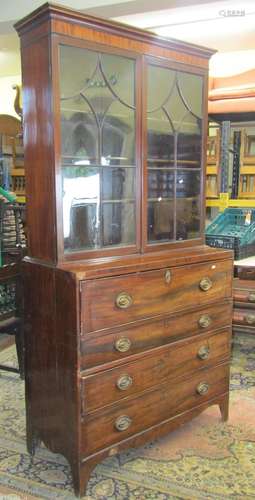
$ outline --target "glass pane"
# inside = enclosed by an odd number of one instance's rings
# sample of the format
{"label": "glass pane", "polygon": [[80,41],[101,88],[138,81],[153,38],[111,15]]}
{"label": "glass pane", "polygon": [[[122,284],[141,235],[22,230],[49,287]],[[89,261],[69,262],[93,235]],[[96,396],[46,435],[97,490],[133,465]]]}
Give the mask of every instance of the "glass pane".
{"label": "glass pane", "polygon": [[109,107],[105,116],[102,127],[102,152],[103,162],[108,165],[134,165],[135,161],[135,114],[134,110],[124,106],[118,101],[114,101]]}
{"label": "glass pane", "polygon": [[200,168],[201,160],[202,134],[202,121],[196,118],[190,113],[188,113],[181,124],[179,130],[177,137],[177,166],[181,168],[187,167],[190,168]]}
{"label": "glass pane", "polygon": [[135,243],[135,199],[134,195],[135,189],[135,168],[119,168],[85,167],[63,167],[63,213],[65,250],[70,251],[93,248],[101,248],[105,246]]}
{"label": "glass pane", "polygon": [[197,117],[202,118],[202,113],[203,91],[203,80],[202,76],[184,72],[178,72],[177,77],[179,91],[188,109]]}
{"label": "glass pane", "polygon": [[134,244],[135,240],[135,207],[134,203],[109,203],[103,203],[103,242],[104,246],[121,245],[125,245]]}
{"label": "glass pane", "polygon": [[148,114],[159,109],[167,102],[175,85],[176,76],[176,72],[173,70],[165,68],[159,66],[149,65],[148,68],[148,83],[147,100],[147,104]]}
{"label": "glass pane", "polygon": [[150,202],[148,204],[148,240],[150,243],[155,242],[165,242],[174,239],[174,200],[165,201],[164,199],[160,201]]}
{"label": "glass pane", "polygon": [[61,112],[61,140],[62,158],[63,164],[72,164],[77,165],[98,163],[98,128],[95,118],[88,105],[81,95],[77,95],[79,96],[63,101]]}
{"label": "glass pane", "polygon": [[65,251],[73,251],[92,248],[96,249],[112,245],[121,245],[135,243],[136,226],[135,197],[136,188],[135,149],[135,123],[136,119],[135,108],[135,60],[113,54],[108,54],[62,45],[60,49],[61,130],[62,169],[63,187],[63,209],[64,243]]}
{"label": "glass pane", "polygon": [[148,239],[150,243],[190,239],[198,237],[200,233],[200,179],[202,136],[202,124],[203,80],[200,75],[148,65],[147,125],[148,210]]}
{"label": "glass pane", "polygon": [[164,107],[168,114],[171,119],[173,126],[174,130],[178,130],[182,121],[189,110],[187,107],[185,102],[183,101],[179,92],[179,88],[175,85],[170,97],[169,98]]}
{"label": "glass pane", "polygon": [[88,87],[89,82],[93,79],[94,72],[96,71],[98,59],[97,53],[86,49],[68,46],[60,46],[60,56],[61,94],[61,98],[69,98],[77,95]]}
{"label": "glass pane", "polygon": [[176,240],[185,240],[199,237],[200,233],[200,221],[201,217],[200,208],[200,172],[182,171],[178,171],[177,175],[176,190],[176,194],[177,198],[176,203]]}
{"label": "glass pane", "polygon": [[102,169],[103,180],[102,187],[102,196],[103,200],[125,200],[134,201],[135,187],[135,168],[113,168],[110,167]]}
{"label": "glass pane", "polygon": [[153,166],[174,166],[174,134],[171,123],[166,115],[162,109],[158,111],[153,113],[148,114],[147,126],[148,126],[147,138],[148,158],[148,167],[152,166],[151,163],[153,163]]}
{"label": "glass pane", "polygon": [[100,169],[89,167],[68,167],[63,169],[63,215],[64,245],[66,250],[80,250],[83,248],[96,248],[100,246]]}
{"label": "glass pane", "polygon": [[121,56],[109,54],[103,53],[105,54],[101,54],[101,70],[104,75],[106,81],[107,81],[112,93],[116,95],[117,99],[124,103],[126,106],[130,106],[134,108],[135,104],[135,100],[134,71],[134,60],[126,58]]}
{"label": "glass pane", "polygon": [[174,172],[170,172],[166,170],[151,170],[151,168],[148,172],[148,197],[149,201],[154,200],[161,201],[162,198],[174,198],[174,185],[175,177]]}

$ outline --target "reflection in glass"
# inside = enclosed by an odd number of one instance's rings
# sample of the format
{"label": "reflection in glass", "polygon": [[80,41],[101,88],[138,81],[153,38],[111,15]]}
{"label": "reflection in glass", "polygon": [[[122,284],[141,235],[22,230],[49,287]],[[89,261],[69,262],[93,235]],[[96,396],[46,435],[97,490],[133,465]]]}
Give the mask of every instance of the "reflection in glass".
{"label": "reflection in glass", "polygon": [[113,245],[135,244],[135,196],[136,181],[135,156],[135,60],[121,56],[61,45],[60,50],[61,129],[64,243],[65,252],[92,248],[97,249]]}
{"label": "reflection in glass", "polygon": [[164,201],[166,200],[158,200],[160,201],[148,202],[148,241],[152,243],[153,242],[164,242],[168,241],[173,240],[174,236],[174,200]]}
{"label": "reflection in glass", "polygon": [[176,71],[156,65],[149,64],[147,69],[148,79],[147,109],[149,113],[155,112],[163,107],[170,97],[175,85],[176,81]]}
{"label": "reflection in glass", "polygon": [[108,109],[108,112],[105,116],[102,129],[102,157],[106,159],[108,165],[134,165],[135,161],[135,139],[134,135],[135,131],[135,115],[134,110],[123,106],[119,101],[114,101]]}
{"label": "reflection in glass", "polygon": [[202,123],[200,119],[195,118],[190,112],[185,117],[180,127],[177,138],[177,166],[181,168],[185,167],[196,168],[200,168],[201,158],[202,136],[201,127]]}
{"label": "reflection in glass", "polygon": [[67,251],[72,251],[93,248],[101,248],[102,246],[130,244],[135,242],[135,213],[134,192],[135,168],[124,168],[72,166],[63,168],[63,206],[64,246]]}
{"label": "reflection in glass", "polygon": [[161,241],[185,240],[198,237],[200,233],[200,178],[202,139],[202,97],[203,81],[202,76],[186,72],[164,68],[154,65],[148,65],[147,125],[148,128],[147,139],[148,195],[148,239],[150,243]]}
{"label": "reflection in glass", "polygon": [[128,245],[134,243],[135,239],[135,207],[134,203],[103,203],[103,242],[104,246],[120,245]]}
{"label": "reflection in glass", "polygon": [[[135,61],[125,57],[108,54],[102,54],[85,49],[71,48],[67,46],[61,46],[60,50],[61,68],[61,77],[60,81],[61,91],[62,145],[62,155],[65,161],[67,156],[72,162],[78,158],[86,160],[96,164],[119,164],[133,165],[135,161],[135,88],[134,82],[135,76]],[[78,49],[78,64],[76,66],[76,53]]]}
{"label": "reflection in glass", "polygon": [[178,87],[183,99],[186,103],[188,109],[197,117],[202,118],[202,107],[203,85],[203,79],[201,76],[190,73],[184,72],[177,72]]}
{"label": "reflection in glass", "polygon": [[100,238],[99,234],[100,206],[100,176],[99,169],[85,169],[72,167],[71,169],[64,169],[63,186],[63,225],[65,248],[76,249],[98,247]]}
{"label": "reflection in glass", "polygon": [[126,168],[120,167],[116,168],[107,167],[102,169],[102,200],[113,200],[117,201],[126,200],[134,200],[135,186],[135,168]]}
{"label": "reflection in glass", "polygon": [[178,171],[176,186],[176,194],[177,198],[176,203],[176,240],[182,240],[193,239],[199,237],[200,231],[200,221],[201,217],[200,208],[200,172],[183,170],[185,171]]}
{"label": "reflection in glass", "polygon": [[153,199],[157,199],[159,201],[163,198],[174,198],[174,172],[170,171],[170,172],[166,169],[157,170],[153,170],[149,169],[148,172],[148,196],[149,200]]}
{"label": "reflection in glass", "polygon": [[148,128],[147,137],[147,144],[148,166],[150,166],[151,161],[156,166],[157,162],[160,165],[168,166],[168,164],[173,167],[174,157],[174,133],[171,125],[164,111],[160,110],[159,111],[152,113],[148,116],[147,124]]}
{"label": "reflection in glass", "polygon": [[97,155],[98,151],[97,142],[97,123],[94,116],[90,111],[89,107],[85,100],[80,96],[64,101],[61,111],[61,140],[63,164],[77,164],[77,162],[85,162],[89,164],[97,163]]}

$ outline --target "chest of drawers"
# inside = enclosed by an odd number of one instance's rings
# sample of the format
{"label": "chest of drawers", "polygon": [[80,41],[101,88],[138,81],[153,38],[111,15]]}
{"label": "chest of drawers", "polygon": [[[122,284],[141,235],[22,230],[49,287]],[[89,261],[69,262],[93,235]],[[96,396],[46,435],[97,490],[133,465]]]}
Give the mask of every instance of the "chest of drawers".
{"label": "chest of drawers", "polygon": [[[219,405],[223,419],[227,418],[228,408],[229,374],[232,310],[231,292],[232,284],[232,262],[227,252],[208,249],[207,261],[186,264],[179,255],[177,266],[172,256],[162,259],[162,268],[146,271],[142,262],[131,263],[125,271],[117,263],[105,277],[96,278],[96,268],[61,269],[53,269],[28,261],[23,264],[27,287],[27,302],[31,305],[26,320],[27,352],[30,374],[26,385],[29,404],[28,425],[28,442],[30,451],[41,439],[51,450],[65,454],[72,467],[76,494],[84,492],[91,469],[105,457],[117,453],[126,447],[135,446],[168,432],[212,404]],[[199,249],[193,252],[193,257],[199,257]],[[119,302],[119,296],[127,297],[126,301]]]}
{"label": "chest of drawers", "polygon": [[208,60],[214,51],[179,41],[163,39],[151,33],[49,4],[45,4],[15,25],[21,40],[25,164],[26,170],[28,253],[23,264],[25,291],[25,328],[27,445],[32,454],[41,440],[51,451],[63,454],[70,463],[75,491],[78,496],[84,494],[91,470],[99,461],[128,447],[137,446],[164,434],[189,420],[210,405],[219,405],[223,418],[227,419],[232,295],[232,253],[204,245],[204,191],[207,124],[207,86]]}

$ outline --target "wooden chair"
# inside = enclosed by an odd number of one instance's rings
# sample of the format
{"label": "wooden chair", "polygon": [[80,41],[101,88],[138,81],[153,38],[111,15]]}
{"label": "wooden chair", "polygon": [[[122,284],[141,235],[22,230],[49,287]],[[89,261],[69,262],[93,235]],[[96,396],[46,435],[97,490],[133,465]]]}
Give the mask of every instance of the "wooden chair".
{"label": "wooden chair", "polygon": [[[2,201],[0,204],[0,240],[2,256],[2,267],[0,267],[0,334],[5,334],[14,335],[16,345],[19,369],[11,366],[0,364],[0,370],[5,370],[20,373],[21,378],[24,378],[24,352],[23,329],[23,297],[20,270],[20,264],[24,251],[20,242],[20,237],[18,227],[18,211],[23,209],[16,205],[6,204]],[[13,116],[1,114],[0,117],[0,136],[4,136],[4,146],[8,151],[14,162],[16,155],[16,138],[21,135],[22,131],[21,121]],[[13,210],[17,235],[17,239],[14,244],[9,247],[3,244],[3,223],[4,213],[6,209]]]}
{"label": "wooden chair", "polygon": [[4,364],[0,364],[0,370],[4,370],[12,372],[20,373],[20,377],[24,379],[24,345],[23,322],[23,297],[20,270],[20,263],[11,263],[0,268],[0,334],[4,334],[15,335],[15,339],[19,368],[20,369]]}

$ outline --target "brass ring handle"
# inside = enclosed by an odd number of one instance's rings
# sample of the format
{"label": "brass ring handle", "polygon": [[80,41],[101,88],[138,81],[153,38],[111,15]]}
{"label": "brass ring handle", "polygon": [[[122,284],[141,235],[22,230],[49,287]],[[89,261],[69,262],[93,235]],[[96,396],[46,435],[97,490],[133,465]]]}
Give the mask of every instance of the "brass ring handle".
{"label": "brass ring handle", "polygon": [[203,360],[208,359],[210,354],[210,350],[209,346],[201,346],[198,351],[197,355],[199,359]]}
{"label": "brass ring handle", "polygon": [[130,375],[126,374],[125,374],[121,376],[117,379],[116,385],[118,389],[124,391],[122,390],[127,390],[132,385],[133,381],[132,377]]}
{"label": "brass ring handle", "polygon": [[123,352],[127,352],[130,348],[131,346],[131,342],[129,338],[127,337],[121,337],[115,341],[114,346],[117,351],[122,353]]}
{"label": "brass ring handle", "polygon": [[245,317],[246,322],[251,325],[255,324],[255,314],[247,314]]}
{"label": "brass ring handle", "polygon": [[249,293],[249,297],[248,298],[249,302],[255,302],[255,293],[251,293],[253,292]]}
{"label": "brass ring handle", "polygon": [[209,327],[212,321],[211,317],[209,315],[205,314],[203,316],[202,314],[198,321],[199,325],[201,328],[205,328]]}
{"label": "brass ring handle", "polygon": [[125,415],[118,417],[115,422],[115,428],[119,431],[121,432],[127,430],[130,426],[132,422],[132,420],[129,416]]}
{"label": "brass ring handle", "polygon": [[115,301],[117,307],[121,309],[126,309],[132,305],[133,301],[132,296],[125,292],[122,292],[118,294]]}
{"label": "brass ring handle", "polygon": [[199,395],[203,395],[207,394],[207,393],[209,389],[209,384],[205,382],[200,382],[202,383],[199,383],[196,389],[196,391]]}
{"label": "brass ring handle", "polygon": [[203,291],[207,291],[211,288],[213,284],[210,278],[209,277],[206,277],[202,278],[199,284],[200,289]]}

